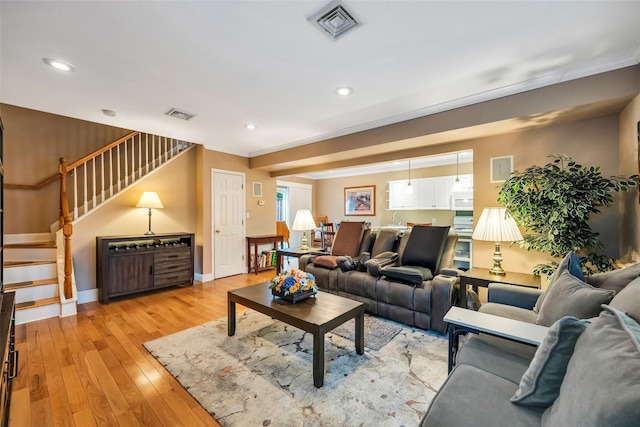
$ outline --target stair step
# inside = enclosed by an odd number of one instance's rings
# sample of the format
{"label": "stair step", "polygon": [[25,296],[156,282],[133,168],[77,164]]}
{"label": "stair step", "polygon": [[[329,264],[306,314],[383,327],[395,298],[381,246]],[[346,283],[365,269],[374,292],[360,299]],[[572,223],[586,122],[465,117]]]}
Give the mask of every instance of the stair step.
{"label": "stair step", "polygon": [[15,291],[15,290],[29,287],[33,287],[50,284],[57,284],[57,278],[53,277],[48,279],[35,280],[6,284],[4,285],[5,291]]}
{"label": "stair step", "polygon": [[60,300],[56,297],[51,297],[53,298],[49,298],[33,301],[27,301],[19,303],[16,303],[16,311],[20,310],[24,310],[30,308],[34,308],[46,306],[48,305],[59,304]]}
{"label": "stair step", "polygon": [[7,249],[15,248],[18,249],[29,249],[34,248],[32,249],[49,248],[56,248],[55,242],[51,241],[47,242],[34,242],[16,243],[6,244],[3,246]]}
{"label": "stair step", "polygon": [[4,268],[22,267],[29,266],[38,265],[53,264],[57,263],[54,261],[5,261],[4,264]]}

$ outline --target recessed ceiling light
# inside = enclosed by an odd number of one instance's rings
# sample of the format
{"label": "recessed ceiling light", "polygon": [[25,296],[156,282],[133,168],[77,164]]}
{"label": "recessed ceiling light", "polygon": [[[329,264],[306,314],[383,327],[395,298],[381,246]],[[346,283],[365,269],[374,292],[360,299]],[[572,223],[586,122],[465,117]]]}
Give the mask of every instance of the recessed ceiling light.
{"label": "recessed ceiling light", "polygon": [[254,130],[258,127],[254,124],[250,123],[244,125],[246,129],[253,130]]}
{"label": "recessed ceiling light", "polygon": [[73,72],[77,69],[72,64],[62,60],[47,58],[43,58],[43,61],[48,65],[55,68],[64,71]]}
{"label": "recessed ceiling light", "polygon": [[351,87],[343,86],[345,87],[340,87],[336,88],[335,93],[341,96],[347,96],[353,93],[353,89]]}
{"label": "recessed ceiling light", "polygon": [[106,109],[102,109],[102,111],[105,116],[114,117],[116,116],[116,112],[112,110]]}

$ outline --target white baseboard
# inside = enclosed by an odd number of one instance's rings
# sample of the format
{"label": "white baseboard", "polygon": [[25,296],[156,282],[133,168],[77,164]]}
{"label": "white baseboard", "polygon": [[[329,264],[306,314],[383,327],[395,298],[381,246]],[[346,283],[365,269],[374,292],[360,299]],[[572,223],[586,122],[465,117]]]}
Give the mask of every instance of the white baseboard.
{"label": "white baseboard", "polygon": [[204,274],[195,273],[194,276],[195,280],[202,282],[205,282],[214,280],[214,277],[212,273],[207,274],[203,275]]}
{"label": "white baseboard", "polygon": [[98,289],[90,289],[88,290],[78,291],[78,304],[82,304],[92,302],[98,301]]}

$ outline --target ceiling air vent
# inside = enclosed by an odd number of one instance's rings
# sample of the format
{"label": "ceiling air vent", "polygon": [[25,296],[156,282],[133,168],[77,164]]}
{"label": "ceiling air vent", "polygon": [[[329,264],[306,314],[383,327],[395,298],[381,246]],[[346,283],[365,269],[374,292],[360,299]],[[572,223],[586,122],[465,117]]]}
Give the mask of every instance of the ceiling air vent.
{"label": "ceiling air vent", "polygon": [[306,20],[315,24],[326,34],[334,40],[336,40],[362,25],[362,21],[355,17],[355,15],[347,9],[345,5],[339,1],[334,1],[329,4]]}
{"label": "ceiling air vent", "polygon": [[172,108],[167,112],[165,113],[166,115],[184,120],[188,120],[196,116],[195,115],[195,114],[188,113],[177,109],[176,108]]}

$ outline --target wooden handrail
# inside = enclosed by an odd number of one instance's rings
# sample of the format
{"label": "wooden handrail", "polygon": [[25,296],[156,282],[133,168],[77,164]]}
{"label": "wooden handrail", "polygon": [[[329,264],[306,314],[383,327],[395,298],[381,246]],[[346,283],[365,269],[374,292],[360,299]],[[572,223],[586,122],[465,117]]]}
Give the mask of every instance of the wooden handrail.
{"label": "wooden handrail", "polygon": [[[140,134],[137,130],[122,137],[84,157],[70,164],[66,165],[66,171],[71,170],[91,159],[96,157],[105,152],[118,145],[124,141],[134,137]],[[36,184],[16,184],[4,183],[4,189],[37,190],[59,179],[59,173],[58,173],[47,178]]]}
{"label": "wooden handrail", "polygon": [[73,228],[69,211],[68,204],[66,186],[66,177],[68,169],[64,158],[59,158],[59,164],[58,171],[60,179],[60,216],[59,221],[64,237],[64,295],[66,299],[71,299],[73,295],[71,273],[72,275],[72,262],[71,239]]}

